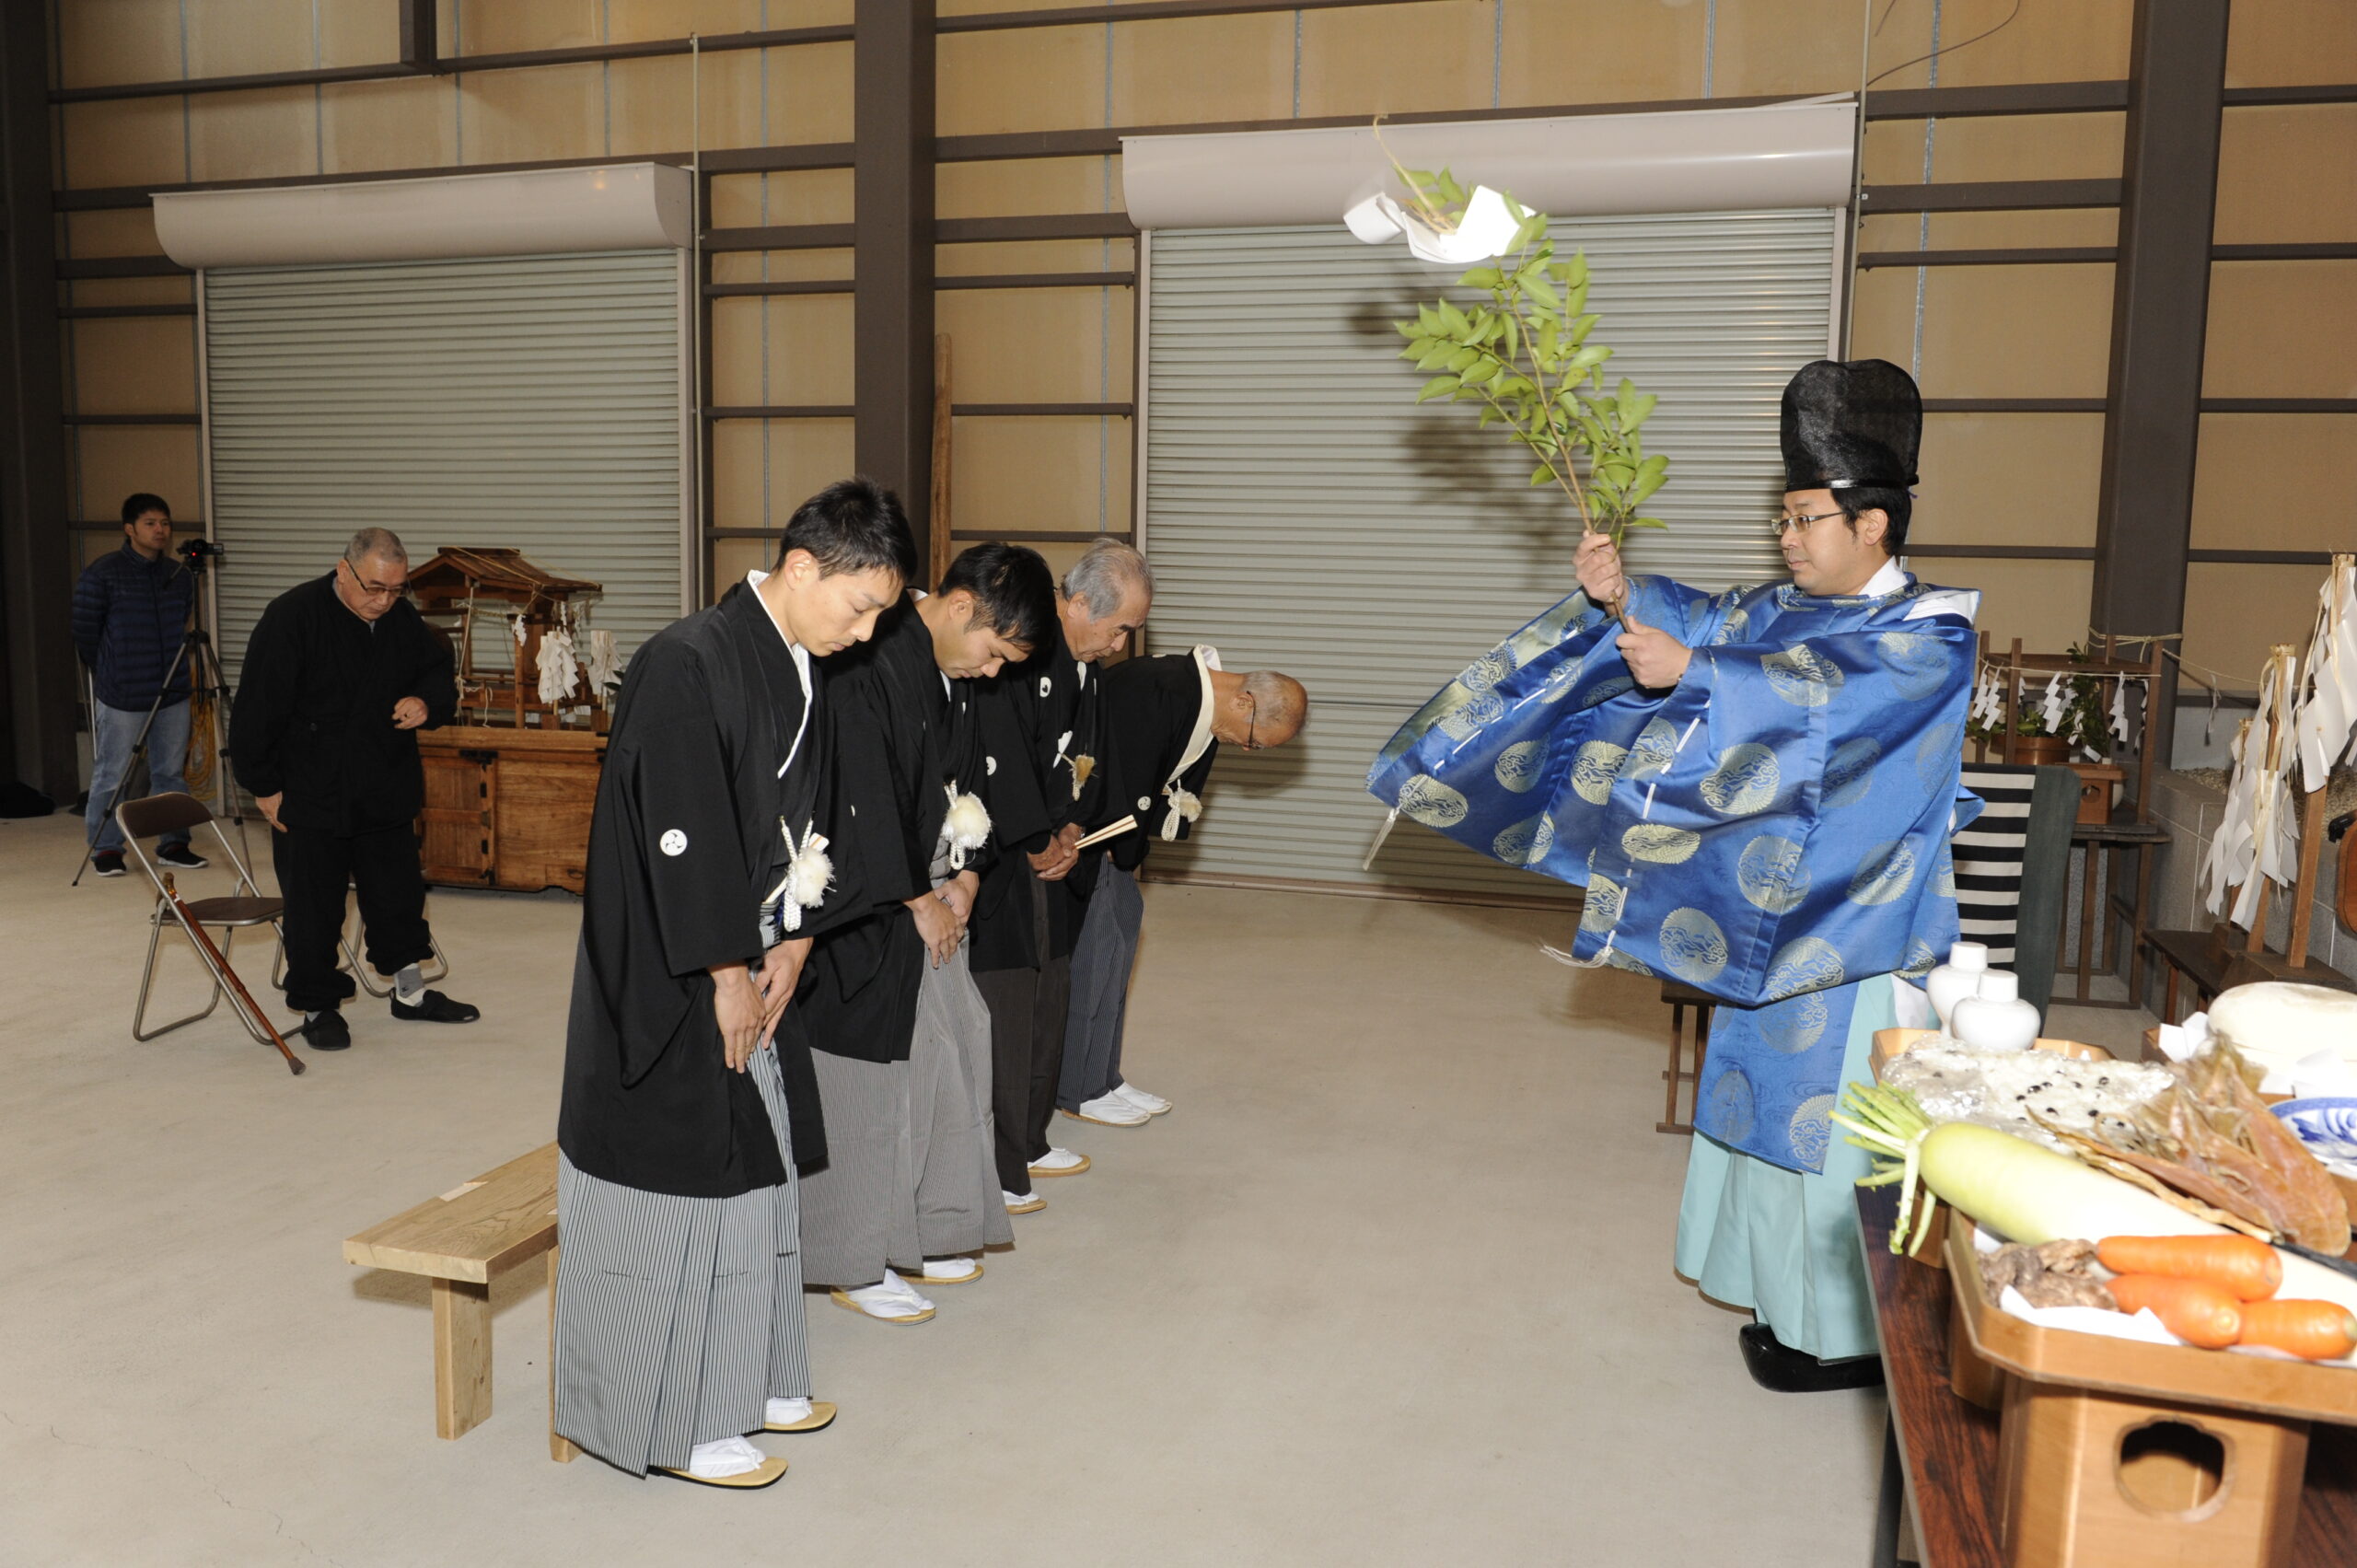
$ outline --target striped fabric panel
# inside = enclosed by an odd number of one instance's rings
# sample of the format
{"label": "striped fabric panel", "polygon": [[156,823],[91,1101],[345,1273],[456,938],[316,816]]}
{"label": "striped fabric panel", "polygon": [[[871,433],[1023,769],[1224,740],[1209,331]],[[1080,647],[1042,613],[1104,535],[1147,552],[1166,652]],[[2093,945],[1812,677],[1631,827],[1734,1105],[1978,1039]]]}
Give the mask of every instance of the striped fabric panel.
{"label": "striped fabric panel", "polygon": [[1960,783],[1986,804],[1974,823],[1951,837],[1961,937],[1988,945],[1991,967],[2011,968],[2016,958],[2014,941],[2026,841],[2035,774],[2032,768],[1966,764]]}

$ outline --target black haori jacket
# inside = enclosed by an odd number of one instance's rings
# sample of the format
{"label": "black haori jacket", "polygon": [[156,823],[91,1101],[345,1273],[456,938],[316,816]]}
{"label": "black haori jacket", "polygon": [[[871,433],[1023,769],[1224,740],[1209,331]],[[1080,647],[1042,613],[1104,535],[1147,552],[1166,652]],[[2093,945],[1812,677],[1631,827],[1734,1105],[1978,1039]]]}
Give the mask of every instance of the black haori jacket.
{"label": "black haori jacket", "polygon": [[1071,953],[1085,912],[1088,857],[1063,881],[1047,884],[1047,947],[1039,950],[1028,895],[1017,895],[1029,882],[1016,854],[1037,853],[1066,822],[1087,821],[1101,785],[1096,774],[1099,739],[1098,670],[1075,659],[1057,623],[1053,648],[1042,648],[1023,664],[1008,666],[993,680],[976,682],[986,760],[981,795],[992,814],[1002,856],[985,876],[972,921],[971,966],[977,972],[1031,967]]}
{"label": "black haori jacket", "polygon": [[458,707],[453,656],[447,643],[407,600],[398,600],[374,622],[365,621],[341,602],[332,573],[288,590],[267,606],[249,639],[228,735],[228,754],[238,783],[258,797],[284,793],[280,817],[289,827],[349,834],[412,823],[424,805],[424,780],[415,731],[396,728],[391,714],[400,700],[414,695],[427,709],[426,729],[448,723]]}
{"label": "black haori jacket", "polygon": [[1101,849],[1120,868],[1135,872],[1155,842],[1187,838],[1193,823],[1180,796],[1191,797],[1198,806],[1219,747],[1210,732],[1211,693],[1202,661],[1191,653],[1128,659],[1103,673],[1101,698],[1104,718],[1106,783],[1099,811],[1104,820],[1091,823],[1091,831],[1128,815],[1136,818],[1138,828],[1109,841]]}
{"label": "black haori jacket", "polygon": [[[631,659],[617,703],[591,829],[582,926],[570,1012],[558,1144],[585,1173],[641,1190],[691,1197],[731,1197],[785,1179],[781,1153],[751,1077],[726,1068],[707,969],[728,962],[758,963],[764,949],[761,906],[787,874],[786,826],[799,846],[808,828],[828,834],[824,726],[809,710],[820,690],[815,668],[809,703],[785,642],[753,590],[740,584],[717,605],[676,622],[644,644]],[[824,1132],[796,999],[776,1036],[798,1166],[809,1169],[824,1159]],[[788,935],[817,935],[854,910],[858,899],[839,861],[836,884]]]}
{"label": "black haori jacket", "polygon": [[[929,956],[904,901],[927,892],[951,790],[975,792],[984,769],[970,681],[946,682],[934,654],[931,635],[911,597],[885,613],[870,643],[828,660],[827,717],[838,825],[837,863],[853,865],[866,911],[822,936],[811,955],[812,987],[799,1002],[813,1050],[872,1063],[901,1062],[910,1056],[920,989]],[[965,866],[986,874],[991,845],[968,854]]]}

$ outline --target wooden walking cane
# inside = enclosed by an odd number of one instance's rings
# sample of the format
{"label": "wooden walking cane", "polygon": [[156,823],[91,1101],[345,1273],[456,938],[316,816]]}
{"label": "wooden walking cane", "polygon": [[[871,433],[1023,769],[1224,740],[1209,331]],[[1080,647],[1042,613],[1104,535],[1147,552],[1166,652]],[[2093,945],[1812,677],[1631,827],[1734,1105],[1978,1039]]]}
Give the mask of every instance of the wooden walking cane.
{"label": "wooden walking cane", "polygon": [[258,1024],[281,1054],[293,1074],[301,1075],[307,1065],[296,1056],[235,974],[222,952],[204,930],[202,923],[191,917],[186,904],[177,892],[171,872],[166,872],[161,878],[164,897],[172,903],[180,924],[206,957],[219,982],[231,992],[233,1004],[240,1006],[248,1019]]}

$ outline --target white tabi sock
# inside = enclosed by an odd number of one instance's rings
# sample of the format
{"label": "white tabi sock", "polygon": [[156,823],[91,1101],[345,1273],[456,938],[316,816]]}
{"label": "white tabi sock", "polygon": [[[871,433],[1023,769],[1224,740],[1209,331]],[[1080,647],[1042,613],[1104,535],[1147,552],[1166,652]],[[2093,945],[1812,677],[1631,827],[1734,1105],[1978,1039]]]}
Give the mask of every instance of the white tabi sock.
{"label": "white tabi sock", "polygon": [[932,1308],[932,1303],[920,1295],[905,1282],[888,1271],[885,1280],[876,1285],[846,1290],[843,1294],[871,1316],[885,1318],[909,1317]]}
{"label": "white tabi sock", "polygon": [[711,1442],[696,1445],[691,1451],[686,1469],[691,1475],[708,1480],[725,1479],[759,1470],[766,1461],[766,1456],[742,1436],[733,1436]]}
{"label": "white tabi sock", "polygon": [[971,1278],[981,1266],[979,1260],[961,1256],[928,1260],[924,1265],[923,1277],[928,1282],[959,1283]]}
{"label": "white tabi sock", "polygon": [[395,979],[395,998],[405,1005],[414,1005],[425,987],[418,965],[413,963],[401,968]]}
{"label": "white tabi sock", "polygon": [[771,1398],[766,1400],[765,1420],[769,1425],[792,1425],[807,1420],[813,1414],[813,1408],[811,1399],[804,1397],[790,1399]]}

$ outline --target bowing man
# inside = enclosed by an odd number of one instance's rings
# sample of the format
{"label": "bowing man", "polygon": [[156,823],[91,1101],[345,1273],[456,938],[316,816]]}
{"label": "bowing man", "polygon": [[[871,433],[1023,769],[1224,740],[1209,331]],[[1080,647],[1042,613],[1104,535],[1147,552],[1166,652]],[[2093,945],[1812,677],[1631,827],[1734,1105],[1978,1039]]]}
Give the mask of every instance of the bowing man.
{"label": "bowing man", "polygon": [[1306,719],[1306,690],[1293,678],[1271,670],[1234,674],[1220,669],[1216,649],[1200,645],[1190,653],[1132,659],[1107,669],[1100,683],[1106,782],[1098,812],[1136,825],[1082,854],[1103,862],[1095,867],[1086,922],[1072,960],[1071,1004],[1058,1106],[1064,1115],[1081,1121],[1127,1127],[1169,1109],[1169,1101],[1128,1086],[1121,1065],[1127,1001],[1144,910],[1136,876],[1153,842],[1184,840],[1201,813],[1202,794],[1221,743],[1249,751],[1283,745],[1296,738]]}
{"label": "bowing man", "polygon": [[1828,1124],[1844,1082],[1867,1078],[1870,1039],[1912,995],[1895,977],[1925,973],[1958,931],[1949,835],[1980,809],[1958,785],[1978,595],[1924,585],[1900,567],[1921,428],[1921,399],[1908,373],[1884,361],[1810,363],[1785,389],[1782,425],[1784,495],[1772,522],[1790,580],[1710,595],[1656,576],[1626,577],[1608,539],[1584,538],[1575,559],[1580,590],[1485,656],[1426,704],[1376,761],[1369,788],[1401,812],[1486,854],[1587,889],[1573,961],[1678,978],[1718,999],[1678,1231],[1675,1265],[1708,1295],[1758,1313],[1738,1337],[1747,1369],[1766,1388],[1789,1392],[1879,1382],[1874,1319],[1849,1193],[1866,1163]]}
{"label": "bowing man", "polygon": [[804,1273],[809,1283],[830,1286],[836,1304],[894,1325],[927,1321],[935,1308],[917,1287],[979,1280],[981,1249],[1013,1239],[994,1169],[991,1015],[968,969],[965,927],[992,851],[989,814],[977,796],[986,770],[972,686],[1047,643],[1052,620],[1052,576],[1034,551],[995,542],[971,548],[953,562],[935,595],[912,594],[886,613],[872,642],[830,663],[827,698],[837,784],[838,854],[856,859],[865,914],[820,938],[810,961],[815,982],[796,1005],[809,1032],[828,1135],[829,1165],[802,1182]]}
{"label": "bowing man", "polygon": [[984,797],[997,825],[997,838],[1008,850],[985,877],[973,915],[972,967],[993,1018],[994,1119],[999,1174],[1007,1212],[1027,1214],[1046,1207],[1033,1191],[1033,1178],[1074,1176],[1088,1170],[1087,1157],[1048,1142],[1061,1077],[1074,947],[1083,920],[1086,889],[1068,880],[1081,861],[1074,847],[1089,813],[1099,747],[1095,662],[1122,649],[1147,615],[1153,582],[1142,555],[1119,540],[1097,540],[1074,566],[1058,598],[1053,643],[979,686],[986,750]]}
{"label": "bowing man", "polygon": [[658,632],[632,658],[619,700],[594,812],[558,1133],[561,1260],[554,1301],[555,1425],[559,1434],[634,1475],[653,1469],[713,1486],[764,1487],[786,1468],[746,1441],[748,1433],[817,1430],[834,1409],[811,1403],[797,1244],[795,1162],[823,1156],[815,1093],[793,997],[815,934],[865,907],[830,862],[820,677],[813,663],[867,639],[913,568],[914,552],[901,506],[890,493],[857,478],[829,486],[793,514],[772,572],[751,572],[717,604]]}

